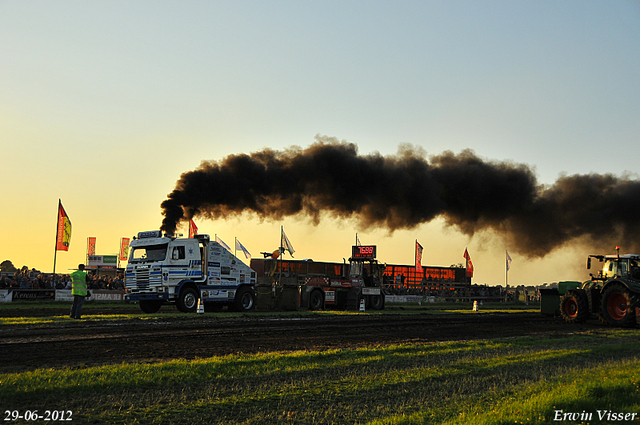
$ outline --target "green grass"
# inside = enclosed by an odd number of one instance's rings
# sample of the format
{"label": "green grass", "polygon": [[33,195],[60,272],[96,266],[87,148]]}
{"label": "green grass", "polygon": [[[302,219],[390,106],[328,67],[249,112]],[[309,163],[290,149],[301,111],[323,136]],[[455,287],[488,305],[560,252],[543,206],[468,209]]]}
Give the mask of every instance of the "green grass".
{"label": "green grass", "polygon": [[[566,412],[591,412],[597,420],[597,409],[640,414],[640,386],[639,331],[617,329],[561,337],[524,337],[509,339],[415,345],[398,345],[349,350],[309,351],[216,357],[191,361],[181,360],[150,364],[128,364],[77,369],[44,369],[21,373],[0,375],[0,410],[72,410],[74,423],[152,424],[212,423],[221,424],[426,424],[543,424],[552,423],[557,409]],[[594,420],[583,423],[607,423]]]}

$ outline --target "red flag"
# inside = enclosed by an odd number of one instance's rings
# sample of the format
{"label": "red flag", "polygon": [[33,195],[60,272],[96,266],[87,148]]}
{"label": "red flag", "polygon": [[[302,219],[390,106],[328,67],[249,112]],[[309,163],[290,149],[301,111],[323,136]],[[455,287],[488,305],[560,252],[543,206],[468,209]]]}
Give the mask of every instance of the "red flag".
{"label": "red flag", "polygon": [[474,269],[473,264],[466,248],[463,256],[466,260],[466,276],[469,277],[473,277],[473,273]]}
{"label": "red flag", "polygon": [[96,255],[96,237],[88,237],[87,251],[87,255],[90,256]]}
{"label": "red flag", "polygon": [[422,272],[422,267],[421,263],[423,248],[416,240],[415,259],[415,267],[417,272]]}
{"label": "red flag", "polygon": [[59,207],[57,227],[56,246],[56,251],[68,251],[70,243],[71,235],[71,224],[70,220],[63,207],[59,199]]}
{"label": "red flag", "polygon": [[198,234],[198,228],[193,220],[190,220],[189,225],[189,238],[194,238],[194,236]]}
{"label": "red flag", "polygon": [[130,238],[121,238],[121,244],[119,258],[120,261],[124,261],[128,260],[128,254],[129,250]]}

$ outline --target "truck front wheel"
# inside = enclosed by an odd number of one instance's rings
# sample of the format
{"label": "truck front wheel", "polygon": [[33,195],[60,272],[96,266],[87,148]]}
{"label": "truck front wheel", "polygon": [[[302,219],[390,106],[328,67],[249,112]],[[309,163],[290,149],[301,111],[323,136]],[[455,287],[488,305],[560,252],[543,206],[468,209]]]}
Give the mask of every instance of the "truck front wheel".
{"label": "truck front wheel", "polygon": [[234,307],[236,311],[247,312],[253,310],[255,305],[255,295],[254,291],[250,288],[246,287],[242,287],[237,291],[234,302]]}
{"label": "truck front wheel", "polygon": [[588,304],[586,298],[582,296],[578,293],[573,291],[568,291],[561,299],[560,309],[562,316],[567,323],[583,323],[589,316]]}
{"label": "truck front wheel", "polygon": [[635,318],[633,301],[631,292],[623,285],[619,283],[613,283],[605,289],[602,297],[601,310],[601,316],[608,325],[627,327],[635,324]]}
{"label": "truck front wheel", "polygon": [[196,311],[197,307],[198,298],[199,298],[197,291],[193,288],[187,287],[182,290],[176,304],[179,311],[186,313],[192,313]]}
{"label": "truck front wheel", "polygon": [[141,309],[144,313],[155,313],[159,311],[161,307],[162,303],[162,301],[156,300],[142,300],[138,303]]}

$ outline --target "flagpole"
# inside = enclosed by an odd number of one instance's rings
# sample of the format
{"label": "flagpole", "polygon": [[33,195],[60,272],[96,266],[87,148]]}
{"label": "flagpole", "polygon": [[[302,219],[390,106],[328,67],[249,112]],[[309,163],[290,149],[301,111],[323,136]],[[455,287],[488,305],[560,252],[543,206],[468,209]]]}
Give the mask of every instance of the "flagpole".
{"label": "flagpole", "polygon": [[283,231],[283,227],[281,224],[281,238],[279,250],[280,255],[279,256],[280,263],[279,278],[279,283],[281,286],[282,282],[282,258],[284,253],[283,242],[283,235],[284,235]]}
{"label": "flagpole", "polygon": [[508,253],[509,252],[505,251],[505,270],[506,268],[505,277],[505,287],[508,288],[508,274],[509,268],[508,257]]}
{"label": "flagpole", "polygon": [[56,264],[57,258],[57,245],[59,233],[60,208],[61,204],[61,199],[59,199],[58,214],[57,213],[56,228],[56,236],[55,243],[54,256],[53,275],[55,275]]}

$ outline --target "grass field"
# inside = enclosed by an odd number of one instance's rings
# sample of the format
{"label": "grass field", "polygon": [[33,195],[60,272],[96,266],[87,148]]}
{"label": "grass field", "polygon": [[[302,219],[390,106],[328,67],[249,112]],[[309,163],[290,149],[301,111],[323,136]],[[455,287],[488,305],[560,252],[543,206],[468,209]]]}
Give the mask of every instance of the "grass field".
{"label": "grass field", "polygon": [[560,337],[524,337],[507,339],[415,345],[399,345],[353,349],[229,356],[148,364],[125,364],[77,369],[61,368],[0,375],[0,404],[3,422],[11,423],[11,412],[37,411],[43,416],[47,410],[70,412],[74,423],[149,424],[180,424],[203,423],[230,424],[426,424],[457,424],[640,423],[640,331],[601,328],[590,332]]}

